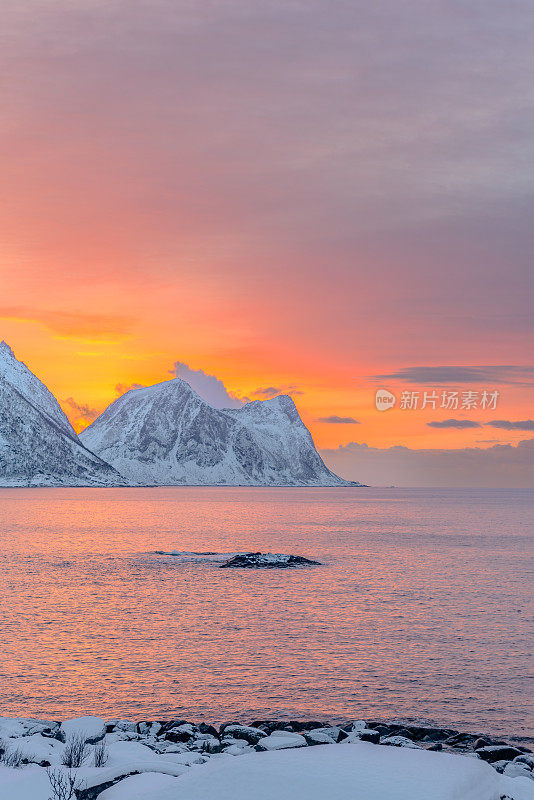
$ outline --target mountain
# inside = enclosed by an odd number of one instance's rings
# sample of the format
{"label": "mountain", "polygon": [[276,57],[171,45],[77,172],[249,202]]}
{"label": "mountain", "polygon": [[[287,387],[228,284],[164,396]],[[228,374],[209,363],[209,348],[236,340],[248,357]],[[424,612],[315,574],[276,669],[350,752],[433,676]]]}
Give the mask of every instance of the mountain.
{"label": "mountain", "polygon": [[0,342],[0,486],[99,486],[124,485],[124,481],[114,469],[90,451],[81,443],[55,398],[42,382],[21,362],[17,360],[12,350],[5,342]]}
{"label": "mountain", "polygon": [[250,402],[239,409],[216,409],[199,397],[185,381],[177,378],[150,387],[131,390],[115,401],[79,437],[86,446],[110,464],[130,482],[148,485],[239,485],[340,486],[349,484],[328,470],[315,448],[311,435],[303,423],[290,396],[278,396],[271,400]]}

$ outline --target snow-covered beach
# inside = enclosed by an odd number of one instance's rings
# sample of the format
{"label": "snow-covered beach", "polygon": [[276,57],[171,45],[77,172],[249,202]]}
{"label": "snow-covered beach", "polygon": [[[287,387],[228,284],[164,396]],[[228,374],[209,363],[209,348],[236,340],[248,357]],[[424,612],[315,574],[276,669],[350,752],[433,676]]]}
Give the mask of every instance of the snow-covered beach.
{"label": "snow-covered beach", "polygon": [[334,724],[315,721],[254,721],[249,725],[232,722],[217,726],[180,720],[135,722],[87,716],[61,722],[0,717],[0,797],[11,800],[175,800],[206,800],[212,796],[222,800],[243,800],[252,796],[259,800],[314,800],[351,798],[371,800],[534,800],[534,753],[524,744],[450,729],[359,720]]}

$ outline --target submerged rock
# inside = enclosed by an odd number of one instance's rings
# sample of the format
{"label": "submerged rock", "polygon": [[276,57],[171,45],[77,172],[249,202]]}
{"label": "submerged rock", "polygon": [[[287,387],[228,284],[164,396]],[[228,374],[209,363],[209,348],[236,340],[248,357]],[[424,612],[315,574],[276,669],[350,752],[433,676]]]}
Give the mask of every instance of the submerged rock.
{"label": "submerged rock", "polygon": [[293,555],[255,552],[239,554],[230,559],[226,562],[221,564],[221,568],[284,568],[302,565],[319,565],[320,562]]}

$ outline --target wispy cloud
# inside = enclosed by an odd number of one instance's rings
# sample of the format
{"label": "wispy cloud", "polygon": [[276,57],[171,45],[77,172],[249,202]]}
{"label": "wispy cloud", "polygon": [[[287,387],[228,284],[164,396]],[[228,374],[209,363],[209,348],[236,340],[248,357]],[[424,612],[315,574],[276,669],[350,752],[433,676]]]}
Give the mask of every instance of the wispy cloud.
{"label": "wispy cloud", "polygon": [[527,420],[518,421],[502,420],[494,420],[485,424],[489,426],[498,429],[512,430],[529,431],[534,430],[534,420]]}
{"label": "wispy cloud", "polygon": [[434,428],[449,429],[462,429],[479,428],[482,426],[478,422],[470,420],[446,419],[448,420],[443,420],[427,422],[427,426]]}
{"label": "wispy cloud", "polygon": [[69,397],[64,400],[63,404],[64,410],[68,417],[74,429],[79,433],[96,419],[100,415],[101,410],[93,408],[86,404],[77,402],[73,397]]}
{"label": "wispy cloud", "polygon": [[375,380],[384,381],[403,381],[408,383],[432,385],[449,384],[453,385],[462,384],[485,384],[489,386],[497,384],[517,384],[525,386],[534,385],[534,367],[517,365],[489,365],[487,366],[428,366],[406,367],[394,372],[372,376]]}
{"label": "wispy cloud", "polygon": [[341,424],[360,424],[359,420],[352,417],[346,417],[335,415],[329,415],[331,416],[321,417],[316,420],[320,423]]}
{"label": "wispy cloud", "polygon": [[122,395],[131,390],[136,389],[145,388],[145,386],[139,383],[124,384],[120,383],[115,386],[115,391],[118,396],[122,396]]}
{"label": "wispy cloud", "polygon": [[282,385],[278,386],[269,386],[257,388],[250,393],[251,397],[265,399],[269,399],[282,394],[296,395],[302,395],[304,392],[294,385]]}
{"label": "wispy cloud", "polygon": [[39,323],[61,338],[78,338],[98,340],[107,340],[122,339],[129,334],[133,326],[133,319],[129,317],[113,314],[76,313],[59,310],[52,310],[18,307],[0,307],[0,318],[29,322]]}
{"label": "wispy cloud", "polygon": [[244,403],[227,389],[222,380],[213,375],[209,375],[200,369],[195,369],[183,362],[176,361],[173,368],[170,373],[187,382],[197,393],[200,397],[213,406],[217,408],[240,408]]}

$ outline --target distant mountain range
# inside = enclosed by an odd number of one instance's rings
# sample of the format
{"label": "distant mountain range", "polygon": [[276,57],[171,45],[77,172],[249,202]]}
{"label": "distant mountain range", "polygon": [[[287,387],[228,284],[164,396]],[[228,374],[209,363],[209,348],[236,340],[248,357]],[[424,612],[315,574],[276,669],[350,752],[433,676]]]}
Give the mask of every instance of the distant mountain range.
{"label": "distant mountain range", "polygon": [[242,485],[249,486],[354,486],[328,470],[315,448],[311,435],[301,419],[292,399],[284,395],[269,400],[251,402],[238,409],[217,409],[205,401],[183,380],[175,379],[145,388],[133,389],[115,401],[78,437],[51,392],[22,362],[18,361],[7,344],[0,343],[0,486]]}

